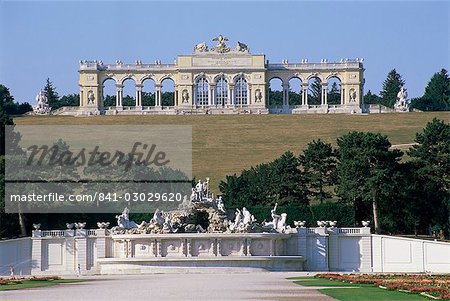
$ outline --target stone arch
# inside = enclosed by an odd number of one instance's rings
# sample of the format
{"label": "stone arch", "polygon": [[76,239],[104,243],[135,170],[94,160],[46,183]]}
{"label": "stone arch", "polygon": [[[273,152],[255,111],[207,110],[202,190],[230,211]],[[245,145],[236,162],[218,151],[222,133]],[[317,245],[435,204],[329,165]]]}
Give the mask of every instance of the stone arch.
{"label": "stone arch", "polygon": [[270,107],[278,106],[282,106],[283,102],[283,81],[282,77],[277,76],[273,76],[269,79],[267,87],[267,106]]}
{"label": "stone arch", "polygon": [[[168,76],[163,76],[160,81],[161,87],[161,103],[162,107],[174,106],[176,105],[176,101],[175,97],[176,95],[175,90],[175,81],[172,77]],[[172,84],[168,83],[172,81]]]}
{"label": "stone arch", "polygon": [[341,104],[342,100],[342,82],[340,78],[336,75],[331,75],[327,77],[327,103],[330,105],[337,105]]}
{"label": "stone arch", "polygon": [[140,82],[142,86],[142,92],[141,96],[142,102],[142,106],[155,106],[155,89],[156,81],[154,77],[149,75],[143,77]]}
{"label": "stone arch", "polygon": [[240,73],[234,74],[231,76],[231,80],[234,84],[239,78],[244,78],[246,80],[247,84],[250,84],[251,83],[250,79],[251,80],[250,76],[247,74],[242,72],[238,72]]}
{"label": "stone arch", "polygon": [[146,74],[144,75],[136,82],[142,85],[144,85],[144,83],[145,81],[150,79],[151,80],[152,80],[155,84],[157,80],[156,79],[154,75],[152,74]]}
{"label": "stone arch", "polygon": [[119,84],[124,85],[125,82],[129,80],[133,80],[135,84],[139,82],[136,78],[135,75],[131,74],[126,74],[128,75],[125,75],[118,80],[117,81]]}
{"label": "stone arch", "polygon": [[197,76],[194,77],[194,100],[195,104],[200,106],[204,106],[209,104],[209,92],[211,80],[204,74],[202,73]]}
{"label": "stone arch", "polygon": [[321,82],[325,82],[326,81],[321,73],[313,73],[306,77],[306,81],[308,81],[313,78],[318,78]]}
{"label": "stone arch", "polygon": [[289,105],[301,105],[302,103],[302,94],[303,89],[302,86],[303,82],[300,77],[296,76],[291,76],[288,82],[289,84],[289,90],[288,95]]}
{"label": "stone arch", "polygon": [[317,76],[309,76],[308,79],[308,92],[307,90],[308,96],[308,104],[311,105],[320,105],[322,102],[322,82],[323,82],[321,78]]}
{"label": "stone arch", "polygon": [[136,106],[136,96],[135,98],[136,92],[136,81],[134,77],[127,77],[122,79],[121,84],[123,87],[122,106],[127,107]]}
{"label": "stone arch", "polygon": [[213,103],[214,105],[223,106],[227,105],[229,102],[229,86],[230,80],[228,76],[224,73],[220,73],[214,77],[214,84],[215,84],[213,97],[214,95]]}
{"label": "stone arch", "polygon": [[233,91],[234,98],[233,103],[236,105],[248,105],[249,103],[249,91],[250,91],[248,79],[243,75],[241,74],[238,76],[234,77],[234,93]]}
{"label": "stone arch", "polygon": [[103,107],[112,107],[116,106],[117,97],[116,88],[117,82],[116,78],[112,77],[107,77],[102,80],[101,91],[101,102],[100,106]]}
{"label": "stone arch", "polygon": [[203,77],[207,80],[209,84],[213,82],[213,78],[209,75],[203,72],[196,74],[193,76],[193,80],[194,84],[196,83],[198,79]]}

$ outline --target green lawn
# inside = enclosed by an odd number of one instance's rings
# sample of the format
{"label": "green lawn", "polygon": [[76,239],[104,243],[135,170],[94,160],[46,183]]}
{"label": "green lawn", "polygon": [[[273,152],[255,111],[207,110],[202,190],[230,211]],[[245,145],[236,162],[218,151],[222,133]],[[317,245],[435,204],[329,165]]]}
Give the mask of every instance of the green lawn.
{"label": "green lawn", "polygon": [[[338,300],[345,301],[361,301],[372,300],[377,301],[406,300],[410,301],[419,300],[427,300],[425,297],[418,295],[394,291],[390,291],[379,288],[372,285],[366,284],[347,283],[330,280],[311,277],[292,277],[294,278],[287,278],[294,281],[294,283],[305,286],[329,287],[331,288],[319,289],[320,292]],[[338,288],[332,288],[334,287],[340,287]]]}
{"label": "green lawn", "polygon": [[15,290],[33,288],[51,286],[60,284],[71,283],[89,281],[91,280],[85,279],[60,279],[56,280],[42,280],[44,281],[36,280],[26,280],[21,283],[13,284],[0,285],[0,291],[9,290]]}
{"label": "green lawn", "polygon": [[[414,142],[415,134],[422,131],[424,126],[435,117],[450,122],[450,116],[449,112],[430,112],[428,113],[413,113],[354,115],[337,114],[319,115],[230,115],[174,116],[166,115],[72,117],[68,116],[27,116],[14,118],[15,123],[21,125],[113,125],[191,125],[193,132],[192,152],[193,158],[193,175],[197,178],[211,177],[211,186],[216,193],[219,181],[224,179],[226,175],[232,175],[257,164],[271,161],[290,149],[297,156],[306,146],[310,141],[319,139],[335,145],[336,138],[353,130],[378,132],[388,136],[392,144],[408,144]],[[406,150],[409,146],[399,146],[402,150]]]}

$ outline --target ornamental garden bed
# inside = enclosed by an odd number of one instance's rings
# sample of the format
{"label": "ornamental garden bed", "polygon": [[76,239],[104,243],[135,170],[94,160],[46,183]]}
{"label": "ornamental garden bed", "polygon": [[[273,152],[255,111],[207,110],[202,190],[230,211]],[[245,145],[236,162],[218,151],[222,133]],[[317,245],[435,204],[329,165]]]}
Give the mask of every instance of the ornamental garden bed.
{"label": "ornamental garden bed", "polygon": [[415,274],[346,274],[327,273],[315,275],[315,278],[320,278],[343,282],[343,283],[364,284],[368,284],[389,290],[419,294],[428,298],[444,300],[450,300],[450,275],[437,275]]}
{"label": "ornamental garden bed", "polygon": [[5,290],[10,290],[32,288],[37,287],[50,286],[65,283],[72,283],[86,281],[88,280],[84,279],[63,279],[58,276],[43,276],[39,277],[33,276],[31,277],[20,277],[12,278],[8,277],[2,278],[0,276],[0,291]]}

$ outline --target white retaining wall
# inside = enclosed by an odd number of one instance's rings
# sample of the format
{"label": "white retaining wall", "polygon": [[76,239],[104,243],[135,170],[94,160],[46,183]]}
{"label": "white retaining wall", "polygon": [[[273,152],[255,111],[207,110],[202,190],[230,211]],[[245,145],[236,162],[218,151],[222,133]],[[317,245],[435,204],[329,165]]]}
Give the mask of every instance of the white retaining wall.
{"label": "white retaining wall", "polygon": [[450,273],[450,243],[439,242],[397,237],[393,236],[376,235],[372,235],[373,263],[373,272],[415,272]]}
{"label": "white retaining wall", "polygon": [[10,266],[14,266],[14,271],[16,275],[30,275],[32,267],[31,252],[31,239],[28,237],[24,238],[15,239],[0,241],[0,276],[5,275],[11,275],[9,270]]}
{"label": "white retaining wall", "polygon": [[[303,269],[313,271],[383,272],[401,272],[420,273],[424,272],[443,273],[450,273],[450,243],[439,242],[371,234],[369,228],[319,228],[298,228],[296,233],[287,234],[281,247],[282,253],[276,255],[287,256],[302,256],[306,260]],[[106,230],[78,230],[34,231],[32,238],[25,238],[0,241],[0,275],[9,275],[9,266],[14,265],[16,275],[43,274],[74,274],[79,263],[82,274],[95,274],[99,272],[97,259],[121,257],[114,250],[113,240]]]}

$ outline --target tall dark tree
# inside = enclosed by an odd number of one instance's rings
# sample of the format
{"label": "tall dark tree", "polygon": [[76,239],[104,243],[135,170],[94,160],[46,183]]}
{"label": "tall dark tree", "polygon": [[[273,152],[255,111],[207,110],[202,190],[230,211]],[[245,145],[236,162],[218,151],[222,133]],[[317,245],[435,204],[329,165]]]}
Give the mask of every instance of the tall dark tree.
{"label": "tall dark tree", "polygon": [[[379,202],[388,200],[392,192],[396,187],[395,180],[398,176],[398,160],[402,156],[402,152],[398,150],[390,150],[391,144],[386,136],[376,133],[352,132],[337,139],[338,148],[337,151],[338,156],[337,173],[338,179],[336,189],[339,196],[345,201],[352,202],[355,206],[367,204],[371,204],[374,223],[376,233],[380,233],[381,228],[379,221]],[[366,218],[363,216],[357,216],[357,218]]]}
{"label": "tall dark tree", "polygon": [[60,107],[59,104],[59,96],[55,88],[49,78],[47,78],[45,87],[44,88],[45,94],[47,98],[49,105],[52,109],[55,109]]}
{"label": "tall dark tree", "polygon": [[308,194],[314,199],[318,199],[322,204],[325,199],[331,198],[331,187],[334,183],[334,176],[336,168],[336,160],[334,151],[331,145],[323,142],[319,139],[318,141],[314,141],[308,144],[308,146],[299,157],[300,164],[307,180]]}
{"label": "tall dark tree", "polygon": [[331,86],[331,88],[329,92],[328,91],[327,100],[328,104],[333,105],[341,104],[340,103],[341,99],[341,95],[340,88],[336,82],[333,82]]}
{"label": "tall dark tree", "polygon": [[394,69],[388,73],[386,80],[383,83],[383,87],[381,92],[380,90],[380,95],[382,99],[382,102],[385,106],[393,108],[396,101],[397,95],[400,90],[400,89],[405,83],[400,74]]}
{"label": "tall dark tree", "polygon": [[450,133],[450,125],[441,120],[435,118],[424,128],[423,133],[417,133],[415,141],[418,142],[408,152],[412,159],[412,163],[414,166],[414,176],[417,180],[415,186],[416,190],[415,195],[424,200],[428,211],[431,211],[431,219],[429,222],[438,227],[442,234],[448,234],[450,223]]}
{"label": "tall dark tree", "polygon": [[434,74],[425,89],[425,93],[422,97],[412,100],[412,106],[420,110],[427,111],[445,111],[450,110],[450,78],[448,74],[447,70],[443,69],[439,72]]}
{"label": "tall dark tree", "polygon": [[308,103],[314,105],[320,105],[321,103],[322,83],[320,79],[314,76],[313,81],[308,90]]}
{"label": "tall dark tree", "polygon": [[219,186],[220,190],[228,206],[272,205],[276,202],[281,205],[294,202],[299,203],[307,203],[306,193],[306,189],[303,176],[299,168],[299,163],[297,158],[290,152],[283,153],[283,155],[271,162],[258,165],[242,172],[239,176],[227,176],[225,181],[220,181]]}
{"label": "tall dark tree", "polygon": [[366,94],[365,96],[364,94],[364,103],[367,104],[378,104],[382,102],[382,99],[377,95],[372,93],[371,90],[368,90]]}

